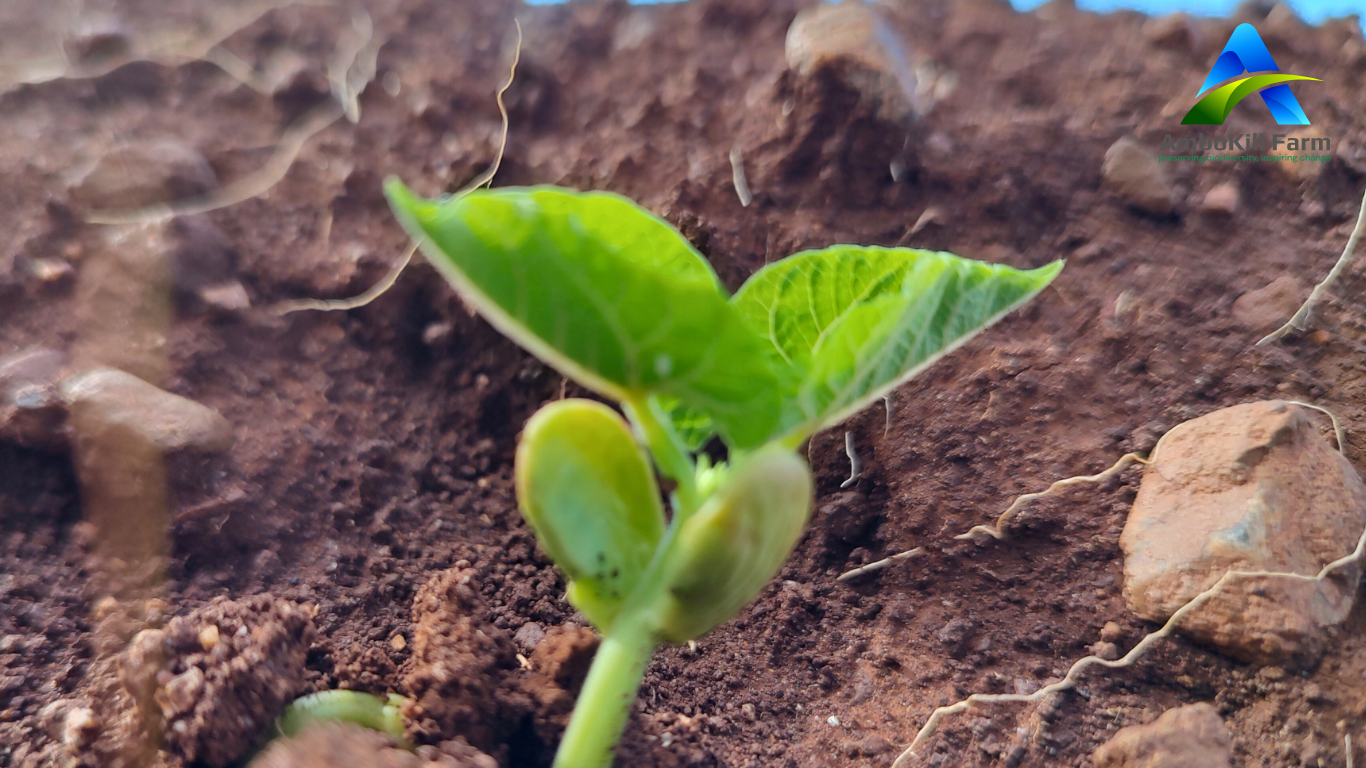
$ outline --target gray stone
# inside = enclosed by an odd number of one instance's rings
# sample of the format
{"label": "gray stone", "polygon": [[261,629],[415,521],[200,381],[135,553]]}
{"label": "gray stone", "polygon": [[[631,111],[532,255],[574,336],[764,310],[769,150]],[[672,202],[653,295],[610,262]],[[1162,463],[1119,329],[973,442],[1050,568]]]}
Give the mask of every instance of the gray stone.
{"label": "gray stone", "polygon": [[1231,764],[1231,736],[1214,708],[1206,702],[1169,709],[1152,723],[1125,727],[1092,754],[1094,768],[1228,768]]}
{"label": "gray stone", "polygon": [[1290,319],[1307,296],[1296,279],[1289,275],[1282,275],[1263,287],[1243,294],[1233,303],[1232,312],[1235,319],[1248,328],[1261,333],[1272,331]]}
{"label": "gray stone", "polygon": [[1127,204],[1151,214],[1162,216],[1171,214],[1174,209],[1173,197],[1170,185],[1158,162],[1156,155],[1130,138],[1124,137],[1115,142],[1106,152],[1102,170],[1105,180]]}
{"label": "gray stone", "polygon": [[[1326,443],[1306,410],[1284,401],[1264,401],[1229,407],[1181,424],[1166,435],[1156,449],[1155,463],[1147,468],[1120,540],[1124,553],[1124,595],[1131,610],[1144,619],[1161,623],[1231,570],[1316,575],[1324,565],[1352,552],[1366,523],[1366,488],[1348,461]],[[1328,631],[1346,618],[1352,606],[1360,570],[1350,565],[1322,582],[1265,575],[1228,580],[1220,592],[1181,619],[1179,630],[1235,658],[1254,663],[1306,668],[1322,656]]]}
{"label": "gray stone", "polygon": [[139,435],[164,452],[187,450],[202,452],[221,452],[230,447],[233,441],[232,427],[216,410],[158,388],[128,373],[116,369],[96,368],[68,378],[61,383],[62,394],[82,428],[88,430],[120,430]]}
{"label": "gray stone", "polygon": [[68,411],[56,386],[69,361],[64,353],[49,349],[33,348],[0,358],[0,439],[30,448],[57,451],[65,449],[68,443],[63,427]]}
{"label": "gray stone", "polygon": [[916,77],[891,27],[880,19],[874,9],[857,0],[847,0],[840,3],[823,3],[799,12],[786,33],[785,51],[788,67],[802,77],[809,77],[824,69],[828,69],[877,108],[879,115],[894,122],[905,122],[913,117],[918,106]]}

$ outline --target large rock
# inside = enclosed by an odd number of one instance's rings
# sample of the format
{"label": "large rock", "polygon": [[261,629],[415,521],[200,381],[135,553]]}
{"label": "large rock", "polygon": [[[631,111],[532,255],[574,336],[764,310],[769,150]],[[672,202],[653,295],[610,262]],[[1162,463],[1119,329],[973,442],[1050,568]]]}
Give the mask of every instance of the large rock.
{"label": "large rock", "polygon": [[1106,152],[1102,172],[1105,180],[1128,205],[1153,215],[1164,216],[1171,214],[1174,209],[1173,195],[1169,182],[1160,166],[1156,155],[1129,137],[1118,139]]}
{"label": "large rock", "polygon": [[[1366,522],[1366,487],[1346,459],[1328,445],[1304,409],[1282,401],[1263,401],[1226,408],[1175,427],[1159,444],[1155,463],[1147,468],[1120,540],[1125,556],[1125,596],[1131,609],[1146,620],[1163,621],[1231,570],[1286,572],[1314,576],[1325,564],[1352,552]],[[1228,582],[1216,596],[1181,620],[1180,630],[1232,656],[1255,663],[1308,666],[1322,656],[1327,630],[1345,619],[1351,608],[1360,572],[1354,565],[1321,582],[1275,577],[1238,578]]]}
{"label": "large rock", "polygon": [[1167,710],[1153,723],[1125,727],[1092,754],[1094,768],[1228,768],[1231,764],[1231,738],[1222,720],[1210,704],[1199,703]]}
{"label": "large rock", "polygon": [[160,389],[128,373],[115,369],[97,368],[67,378],[62,383],[62,392],[72,411],[74,424],[80,439],[90,440],[93,432],[117,431],[139,436],[164,452],[187,450],[203,452],[218,452],[228,449],[234,440],[231,425],[214,409]]}
{"label": "large rock", "polygon": [[916,78],[903,46],[890,26],[880,19],[874,10],[858,0],[847,0],[840,3],[823,3],[800,12],[789,28],[784,46],[789,68],[801,76],[808,77],[823,69],[829,69],[877,109],[880,116],[894,122],[906,122],[916,113]]}

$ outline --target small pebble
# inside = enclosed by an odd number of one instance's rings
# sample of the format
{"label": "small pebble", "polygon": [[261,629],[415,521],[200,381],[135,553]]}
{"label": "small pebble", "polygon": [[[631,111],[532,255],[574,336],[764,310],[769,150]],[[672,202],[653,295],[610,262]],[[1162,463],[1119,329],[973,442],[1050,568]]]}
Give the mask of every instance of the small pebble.
{"label": "small pebble", "polygon": [[96,368],[68,378],[62,382],[61,390],[72,412],[72,422],[79,433],[83,429],[109,430],[123,429],[140,434],[163,451],[190,450],[221,453],[233,443],[233,428],[216,410],[158,388],[132,375],[116,369]]}
{"label": "small pebble", "polygon": [[1204,214],[1223,216],[1232,216],[1237,213],[1240,205],[1240,193],[1238,187],[1233,182],[1225,182],[1214,187],[1207,193],[1200,204],[1199,208]]}
{"label": "small pebble", "polygon": [[1123,637],[1123,631],[1120,625],[1113,621],[1109,621],[1102,628],[1100,634],[1100,638],[1103,642],[1114,643]]}
{"label": "small pebble", "polygon": [[1090,649],[1092,654],[1102,659],[1109,661],[1113,661],[1121,657],[1118,646],[1112,642],[1099,642],[1092,645]]}
{"label": "small pebble", "polygon": [[1128,205],[1154,215],[1164,216],[1173,213],[1174,206],[1170,184],[1154,153],[1131,138],[1125,137],[1115,142],[1106,152],[1102,172],[1106,181]]}
{"label": "small pebble", "polygon": [[29,272],[40,282],[48,287],[71,282],[74,277],[75,271],[71,264],[63,259],[55,258],[37,258],[30,261],[28,265]]}
{"label": "small pebble", "polygon": [[223,284],[205,287],[198,292],[199,298],[211,309],[223,312],[239,312],[250,308],[251,302],[245,288],[239,281],[234,280]]}
{"label": "small pebble", "polygon": [[89,708],[73,708],[68,711],[64,719],[62,731],[62,743],[70,751],[74,753],[89,745],[98,732],[100,724],[98,719]]}

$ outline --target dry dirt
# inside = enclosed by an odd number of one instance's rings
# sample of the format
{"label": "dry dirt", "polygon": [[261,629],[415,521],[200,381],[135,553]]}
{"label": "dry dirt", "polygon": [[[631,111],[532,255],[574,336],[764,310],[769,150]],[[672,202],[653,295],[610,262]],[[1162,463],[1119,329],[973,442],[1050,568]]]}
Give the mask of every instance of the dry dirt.
{"label": "dry dirt", "polygon": [[[515,658],[541,631],[580,623],[515,507],[510,465],[520,425],[563,381],[467,312],[430,267],[416,263],[387,295],[360,311],[272,316],[264,308],[285,298],[350,296],[379,279],[406,244],[379,191],[383,177],[397,174],[423,194],[459,188],[493,160],[499,123],[492,95],[507,71],[516,16],[526,29],[522,66],[508,96],[512,130],[498,185],[549,183],[626,193],[678,225],[733,288],[767,260],[836,242],[918,245],[1025,267],[1067,257],[1067,270],[1040,298],[897,392],[889,430],[878,405],[851,421],[864,474],[850,490],[842,431],[818,435],[810,447],[820,494],[811,528],[780,576],[743,614],[691,647],[663,649],[652,663],[621,749],[621,766],[887,766],[934,707],[976,691],[1029,691],[1055,678],[1117,621],[1124,649],[1150,628],[1124,608],[1118,539],[1139,472],[1030,507],[1014,540],[978,545],[949,538],[1058,478],[1101,470],[1126,450],[1147,450],[1168,427],[1223,406],[1268,397],[1308,399],[1338,410],[1349,426],[1348,456],[1360,470],[1366,457],[1366,329],[1355,301],[1331,299],[1316,318],[1321,332],[1267,348],[1232,309],[1239,295],[1290,274],[1304,293],[1340,252],[1366,176],[1366,56],[1355,24],[1308,28],[1282,13],[1247,8],[1283,69],[1324,80],[1295,90],[1316,127],[1335,140],[1334,159],[1310,179],[1264,164],[1168,165],[1178,204],[1166,218],[1130,210],[1101,181],[1104,151],[1125,134],[1154,149],[1179,121],[1236,20],[1213,20],[1151,43],[1142,15],[1079,13],[1060,1],[1023,15],[994,0],[891,2],[889,14],[910,50],[956,75],[959,87],[907,130],[885,121],[829,76],[804,81],[785,71],[783,34],[802,3],[786,0],[702,0],[645,9],[604,1],[534,9],[485,0],[367,0],[382,48],[356,124],[340,120],[308,141],[287,176],[267,194],[207,215],[231,246],[214,268],[240,279],[254,309],[214,313],[181,295],[165,336],[166,389],[220,409],[238,436],[228,455],[167,465],[174,524],[161,608],[145,621],[203,610],[214,597],[267,594],[317,609],[305,691],[338,686],[405,693],[414,673],[414,596],[434,575],[457,566],[468,575],[494,657],[470,662],[472,691],[497,683],[470,737],[508,765],[544,765],[564,696],[543,695]],[[294,118],[328,97],[327,60],[350,16],[337,8],[295,5],[271,11],[228,37],[226,47],[252,66],[285,74],[265,96],[205,62],[132,62],[101,75],[5,86],[0,105],[0,355],[38,345],[67,350],[82,343],[81,263],[99,234],[70,207],[72,178],[116,145],[172,138],[202,153],[221,183],[251,172]],[[1114,732],[1183,702],[1212,701],[1229,723],[1237,766],[1345,766],[1342,736],[1366,725],[1366,609],[1359,605],[1319,669],[1304,675],[1244,666],[1176,639],[1130,670],[1088,674],[1077,691],[1043,707],[990,706],[948,721],[919,765],[1081,765]],[[0,443],[0,766],[53,765],[63,753],[48,707],[107,685],[97,615],[104,593],[69,456]],[[7,0],[0,12],[0,60],[48,52],[58,2]],[[201,17],[210,2],[131,0],[114,6],[128,35]],[[851,567],[918,544],[930,553],[848,585],[834,578]],[[1229,118],[1228,132],[1275,132],[1268,114],[1251,98]],[[1242,192],[1233,216],[1201,214],[1197,203],[1224,181]],[[753,201],[739,205],[727,156],[742,147]],[[1366,282],[1349,272],[1335,294],[1359,297]],[[911,231],[932,205],[938,222]],[[177,289],[193,292],[193,263]]]}

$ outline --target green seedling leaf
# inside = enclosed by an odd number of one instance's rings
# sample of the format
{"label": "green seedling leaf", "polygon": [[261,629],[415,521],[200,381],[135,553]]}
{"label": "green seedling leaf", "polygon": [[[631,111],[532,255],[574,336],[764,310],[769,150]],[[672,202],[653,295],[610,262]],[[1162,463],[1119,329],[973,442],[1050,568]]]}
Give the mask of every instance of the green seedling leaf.
{"label": "green seedling leaf", "polygon": [[494,326],[534,354],[590,389],[618,401],[634,401],[650,395],[669,396],[710,418],[721,435],[742,445],[756,445],[773,431],[780,409],[774,372],[761,339],[756,338],[731,305],[707,262],[669,225],[623,197],[604,193],[579,193],[552,187],[513,188],[475,191],[456,199],[437,202],[420,199],[394,179],[385,188],[396,214],[436,267]]}
{"label": "green seedling leaf", "polygon": [[660,632],[665,640],[680,643],[701,636],[748,604],[777,572],[803,533],[813,502],[814,486],[810,470],[803,460],[779,445],[770,445],[756,452],[731,471],[724,485],[691,517],[680,527],[665,556],[664,576],[668,597],[661,609]]}
{"label": "green seedling leaf", "polygon": [[528,421],[517,450],[515,466],[517,494],[521,510],[545,550],[569,580],[568,599],[599,629],[606,632],[652,557],[664,532],[665,519],[655,478],[646,454],[636,443],[626,421],[605,405],[582,399],[566,399],[546,405]]}
{"label": "green seedling leaf", "polygon": [[802,252],[759,270],[731,300],[787,367],[784,410],[779,435],[798,439],[843,421],[1000,319],[1045,288],[1063,267],[1061,261],[1028,271],[961,258],[952,254],[911,249],[837,245],[823,250]]}
{"label": "green seedling leaf", "polygon": [[667,415],[677,435],[690,450],[697,451],[716,433],[716,426],[705,413],[689,407],[676,398],[660,397],[660,404]]}

